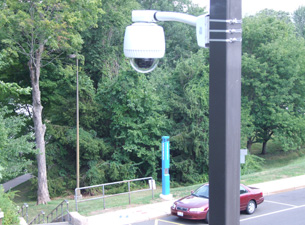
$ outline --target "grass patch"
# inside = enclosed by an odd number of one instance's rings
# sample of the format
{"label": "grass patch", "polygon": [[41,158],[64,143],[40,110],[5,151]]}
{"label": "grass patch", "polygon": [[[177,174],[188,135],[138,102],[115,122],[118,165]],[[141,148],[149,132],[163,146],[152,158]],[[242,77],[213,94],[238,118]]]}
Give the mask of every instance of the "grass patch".
{"label": "grass patch", "polygon": [[14,198],[14,202],[19,205],[20,205],[26,202],[31,201],[35,201],[35,192],[34,194],[31,190],[31,181],[29,180],[19,185],[13,189],[12,190],[12,191],[16,191],[15,197]]}
{"label": "grass patch", "polygon": [[247,184],[252,184],[264,182],[284,178],[297,176],[305,174],[305,149],[295,151],[288,151],[286,152],[282,151],[278,151],[274,153],[268,153],[265,155],[261,155],[259,156],[265,159],[262,170],[263,171],[241,176],[241,182]]}

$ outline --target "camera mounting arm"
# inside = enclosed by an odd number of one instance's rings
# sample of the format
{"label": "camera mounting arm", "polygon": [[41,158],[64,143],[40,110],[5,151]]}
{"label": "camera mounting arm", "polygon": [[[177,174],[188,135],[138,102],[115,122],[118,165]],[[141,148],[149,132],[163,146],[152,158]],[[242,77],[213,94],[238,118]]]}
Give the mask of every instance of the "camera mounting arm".
{"label": "camera mounting arm", "polygon": [[171,21],[180,22],[188,24],[192,26],[196,26],[197,19],[198,17],[182,13],[172,12],[164,12],[153,10],[133,10],[132,13],[132,21],[135,22],[156,22]]}
{"label": "camera mounting arm", "polygon": [[201,47],[208,47],[209,41],[209,15],[207,14],[196,17],[196,16],[189,15],[184,13],[170,12],[164,12],[153,10],[133,10],[132,13],[132,21],[135,22],[143,22],[152,23],[168,21],[180,22],[196,27],[197,41],[198,45]]}

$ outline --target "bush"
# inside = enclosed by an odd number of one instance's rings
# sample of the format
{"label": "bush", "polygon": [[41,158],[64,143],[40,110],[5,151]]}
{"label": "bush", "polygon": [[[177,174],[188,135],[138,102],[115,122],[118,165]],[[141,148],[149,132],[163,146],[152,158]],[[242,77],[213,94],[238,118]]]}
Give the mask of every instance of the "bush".
{"label": "bush", "polygon": [[246,160],[245,164],[242,164],[241,169],[241,174],[243,175],[252,173],[257,172],[262,170],[262,165],[265,159],[262,158],[258,156],[251,154],[246,156]]}
{"label": "bush", "polygon": [[17,207],[12,200],[14,198],[15,192],[4,193],[4,190],[2,186],[0,186],[0,210],[4,212],[4,216],[3,221],[2,220],[3,225],[10,225],[19,223],[19,220],[17,211]]}

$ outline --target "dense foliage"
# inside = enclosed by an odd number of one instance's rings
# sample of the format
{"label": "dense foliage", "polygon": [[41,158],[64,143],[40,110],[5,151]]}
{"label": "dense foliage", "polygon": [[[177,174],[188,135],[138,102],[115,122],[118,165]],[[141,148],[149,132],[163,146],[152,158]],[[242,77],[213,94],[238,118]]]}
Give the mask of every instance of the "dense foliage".
{"label": "dense foliage", "polygon": [[[254,17],[245,18],[243,28],[244,32],[243,39],[242,88],[242,101],[243,107],[248,113],[243,115],[243,120],[249,121],[246,125],[247,133],[248,149],[251,149],[251,144],[255,142],[263,143],[262,154],[266,154],[266,145],[269,140],[275,138],[281,141],[285,150],[299,148],[304,142],[304,109],[304,60],[303,53],[305,49],[305,43],[303,38],[296,35],[294,25],[290,20],[288,15],[284,13],[266,10],[259,13]],[[254,27],[261,27],[258,30]]]}
{"label": "dense foliage", "polygon": [[0,211],[4,213],[4,217],[1,224],[6,225],[18,224],[19,220],[19,217],[17,213],[17,207],[13,201],[12,198],[13,200],[15,193],[13,192],[5,193],[1,185],[0,188]]}
{"label": "dense foliage", "polygon": [[[95,18],[97,26],[76,25],[79,21],[72,15],[67,12],[71,25],[80,29],[66,29],[67,35],[60,36],[60,43],[53,39],[46,48],[53,48],[52,55],[44,55],[47,60],[41,69],[40,86],[43,109],[43,122],[46,126],[46,155],[50,196],[59,195],[75,188],[76,178],[76,61],[68,57],[74,51],[78,52],[80,99],[80,158],[81,186],[149,176],[160,179],[161,173],[161,136],[170,136],[171,148],[171,180],[178,183],[194,183],[206,181],[208,177],[209,101],[209,49],[199,49],[196,45],[195,29],[185,24],[171,22],[163,23],[166,37],[166,56],[160,62],[157,69],[148,75],[139,74],[132,69],[123,55],[123,38],[125,27],[131,23],[131,10],[136,9],[151,9],[184,12],[196,15],[203,14],[205,10],[193,4],[189,0],[167,1],[145,0],[102,0]],[[305,45],[302,20],[305,16],[304,11],[301,7],[295,14],[293,23],[287,13],[267,10],[243,19],[242,106],[242,146],[251,149],[252,143],[262,143],[262,154],[267,153],[267,142],[272,139],[281,143],[284,150],[297,150],[305,144],[305,95]],[[31,108],[30,85],[27,57],[13,48],[6,36],[4,28],[6,15],[0,12],[0,119],[0,172],[3,176],[1,182],[9,179],[8,167],[14,171],[13,176],[23,173],[26,169],[36,175],[38,168],[30,162],[35,161],[33,146],[33,123],[30,119],[32,113]],[[260,166],[262,160],[252,155],[243,169],[243,173],[249,173]],[[73,5],[73,11],[83,5]],[[0,10],[6,1],[0,1]]]}

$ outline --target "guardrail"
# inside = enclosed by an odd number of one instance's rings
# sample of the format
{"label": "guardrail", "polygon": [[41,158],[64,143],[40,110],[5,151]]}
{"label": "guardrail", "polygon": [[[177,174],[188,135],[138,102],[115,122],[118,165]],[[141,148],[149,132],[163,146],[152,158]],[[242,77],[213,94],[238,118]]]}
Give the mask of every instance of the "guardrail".
{"label": "guardrail", "polygon": [[[22,217],[27,217],[25,218],[27,223],[28,223],[28,207],[29,207],[27,203],[24,203],[20,208],[18,212],[18,214]],[[24,209],[25,207],[25,211],[24,213]]]}
{"label": "guardrail", "polygon": [[[44,224],[45,220],[45,213],[44,211],[40,211],[40,212],[29,224],[29,225],[36,224],[40,224],[42,221]],[[42,219],[41,217],[42,215]]]}
{"label": "guardrail", "polygon": [[[55,221],[58,221],[61,217],[61,222],[65,221],[64,220],[64,214],[67,213],[68,217],[68,221],[70,220],[69,215],[69,202],[67,200],[63,200],[60,204],[47,215],[47,223]],[[66,209],[64,213],[63,205],[66,204]],[[60,211],[58,215],[58,213],[60,207]],[[55,218],[53,218],[54,216],[55,214]]]}
{"label": "guardrail", "polygon": [[[62,221],[64,221],[64,217],[66,212],[68,216],[68,221],[70,221],[69,212],[69,202],[66,200],[64,200],[55,208],[46,216],[44,211],[40,211],[38,215],[29,223],[28,224],[30,225],[35,224],[39,224],[47,222],[48,224],[49,222],[51,223],[60,219]],[[63,205],[66,204],[66,210],[63,209]],[[60,211],[58,214],[59,209],[60,207]],[[54,216],[55,213],[55,218],[53,218]]]}
{"label": "guardrail", "polygon": [[[75,197],[76,211],[78,211],[78,202],[83,202],[92,200],[103,199],[103,207],[105,210],[105,198],[121,195],[128,194],[129,198],[129,204],[131,204],[131,193],[133,193],[151,190],[152,192],[152,199],[154,199],[154,181],[152,177],[144,177],[146,178],[141,178],[129,180],[122,181],[116,182],[108,183],[97,185],[83,187],[77,188],[75,190]],[[78,193],[80,193],[80,190],[90,189],[95,188],[99,188],[102,187],[102,196],[88,199],[78,199]],[[124,192],[116,194],[109,195],[105,195],[105,186],[113,185],[118,184],[124,184],[122,183],[127,183],[128,185],[128,192]],[[136,181],[140,181],[142,180],[146,180],[150,181],[149,188],[131,191],[130,188],[130,183]]]}

